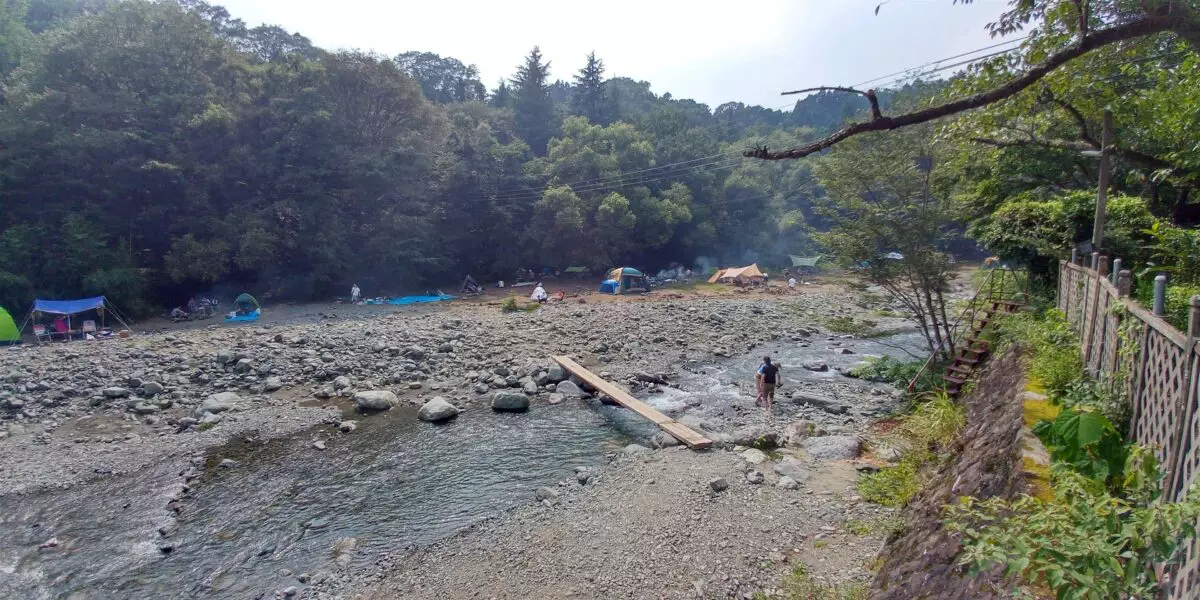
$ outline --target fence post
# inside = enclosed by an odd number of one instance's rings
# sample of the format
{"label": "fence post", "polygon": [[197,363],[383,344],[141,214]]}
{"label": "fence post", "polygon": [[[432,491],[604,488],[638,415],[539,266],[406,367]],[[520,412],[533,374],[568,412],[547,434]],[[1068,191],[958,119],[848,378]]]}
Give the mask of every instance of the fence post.
{"label": "fence post", "polygon": [[1077,253],[1078,255],[1078,251],[1077,248],[1073,248],[1072,247],[1071,252],[1070,262],[1073,264],[1077,263],[1078,258]]}
{"label": "fence post", "polygon": [[1154,314],[1161,317],[1165,316],[1165,297],[1167,280],[1166,275],[1160,274],[1155,277],[1153,295],[1153,310]]}
{"label": "fence post", "polygon": [[1117,281],[1116,283],[1119,294],[1123,297],[1128,297],[1131,292],[1131,288],[1132,278],[1130,270],[1120,270],[1117,274]]}
{"label": "fence post", "polygon": [[1097,268],[1098,271],[1101,276],[1107,277],[1109,273],[1109,267],[1108,256],[1102,254],[1099,258]]}
{"label": "fence post", "polygon": [[1122,258],[1115,258],[1112,262],[1112,269],[1111,276],[1112,282],[1115,286],[1118,283],[1119,275],[1122,269]]}
{"label": "fence post", "polygon": [[1092,252],[1091,257],[1091,268],[1094,270],[1098,269],[1099,262],[1100,256],[1099,252]]}

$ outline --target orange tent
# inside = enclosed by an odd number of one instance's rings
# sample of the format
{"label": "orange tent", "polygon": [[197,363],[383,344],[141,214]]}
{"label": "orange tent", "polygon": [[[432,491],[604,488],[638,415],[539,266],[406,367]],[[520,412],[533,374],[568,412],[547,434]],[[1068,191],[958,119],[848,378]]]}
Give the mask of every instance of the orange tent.
{"label": "orange tent", "polygon": [[743,267],[722,269],[718,270],[708,281],[710,283],[717,283],[722,282],[727,283],[740,280],[743,281],[759,281],[765,278],[764,276],[756,263],[751,265]]}

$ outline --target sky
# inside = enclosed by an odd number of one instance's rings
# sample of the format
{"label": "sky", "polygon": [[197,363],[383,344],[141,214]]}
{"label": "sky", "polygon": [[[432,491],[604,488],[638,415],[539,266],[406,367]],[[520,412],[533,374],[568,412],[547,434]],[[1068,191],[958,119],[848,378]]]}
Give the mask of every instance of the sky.
{"label": "sky", "polygon": [[430,51],[476,65],[490,90],[502,78],[510,78],[528,51],[537,44],[551,64],[551,78],[570,80],[592,50],[605,63],[608,75],[649,81],[655,93],[694,99],[714,107],[731,100],[775,108],[790,106],[796,98],[779,96],[782,91],[822,85],[851,85],[996,43],[984,28],[1006,8],[1005,0],[978,0],[965,6],[948,0],[888,0],[875,15],[878,0],[756,0],[751,2],[654,0],[609,0],[602,2],[523,0],[339,0],[214,0],[250,26],[273,24],[304,35],[324,49],[356,48],[392,56],[409,50]]}

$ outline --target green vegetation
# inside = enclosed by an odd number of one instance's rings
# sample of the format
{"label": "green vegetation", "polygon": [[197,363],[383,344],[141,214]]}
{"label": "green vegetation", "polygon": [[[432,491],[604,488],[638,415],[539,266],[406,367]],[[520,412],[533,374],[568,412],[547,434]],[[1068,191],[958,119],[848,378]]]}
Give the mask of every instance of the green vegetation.
{"label": "green vegetation", "polygon": [[1128,407],[1121,390],[1122,375],[1101,383],[1084,377],[1078,348],[1060,313],[1049,311],[1040,316],[1016,315],[1002,321],[998,337],[1003,344],[1022,340],[1031,349],[1030,376],[1042,382],[1056,410],[1038,411],[1047,416],[1032,427],[1052,455],[1048,490],[1010,500],[995,498],[982,501],[971,498],[947,507],[947,529],[963,536],[961,562],[977,572],[999,565],[1031,585],[1049,588],[1059,599],[1156,598],[1158,582],[1154,566],[1170,559],[1180,543],[1196,534],[1195,523],[1200,514],[1200,491],[1193,489],[1183,502],[1168,502],[1161,499],[1163,475],[1151,450],[1126,442],[1123,432],[1128,425]]}
{"label": "green vegetation", "polygon": [[848,334],[864,336],[875,330],[876,323],[869,320],[856,320],[852,317],[848,316],[837,316],[826,320],[825,327],[829,330],[835,333]]}
{"label": "green vegetation", "polygon": [[799,562],[785,578],[780,585],[785,600],[866,600],[868,596],[868,587],[866,583],[860,582],[837,584],[823,582],[809,573],[807,565]]}
{"label": "green vegetation", "polygon": [[857,485],[858,492],[867,501],[891,507],[901,507],[907,504],[923,485],[922,469],[927,465],[935,465],[945,458],[944,454],[948,450],[966,421],[964,408],[944,393],[932,393],[921,396],[926,399],[915,404],[912,410],[901,418],[901,422],[895,430],[891,443],[902,450],[899,464],[860,476]]}
{"label": "green vegetation", "polygon": [[510,295],[501,302],[501,311],[505,313],[522,312],[534,312],[540,308],[540,304],[536,303],[525,303],[519,302],[516,296]]}
{"label": "green vegetation", "polygon": [[[872,358],[848,371],[849,376],[876,382],[888,383],[905,389],[921,370],[927,361],[918,359],[904,361],[888,356],[884,356],[877,358]],[[925,371],[917,382],[914,392],[920,393],[931,392],[942,384],[942,376],[944,372],[939,366],[935,364]]]}

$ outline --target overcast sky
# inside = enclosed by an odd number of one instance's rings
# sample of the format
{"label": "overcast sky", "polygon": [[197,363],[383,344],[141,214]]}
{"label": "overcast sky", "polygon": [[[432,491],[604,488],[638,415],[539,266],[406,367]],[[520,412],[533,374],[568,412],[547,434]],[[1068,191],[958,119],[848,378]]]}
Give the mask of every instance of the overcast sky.
{"label": "overcast sky", "polygon": [[476,65],[490,90],[501,77],[509,78],[530,48],[537,44],[551,62],[552,77],[570,80],[592,49],[605,63],[608,74],[649,81],[656,93],[696,99],[713,107],[731,100],[775,108],[791,103],[780,91],[820,85],[850,85],[994,43],[983,28],[1006,8],[1004,0],[977,0],[969,5],[954,5],[951,0],[891,0],[875,15],[877,0],[761,0],[745,1],[609,0],[601,2],[522,0],[339,0],[215,0],[249,25],[272,24],[303,34],[325,49],[358,48],[392,56],[408,50],[430,51]]}

